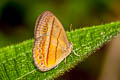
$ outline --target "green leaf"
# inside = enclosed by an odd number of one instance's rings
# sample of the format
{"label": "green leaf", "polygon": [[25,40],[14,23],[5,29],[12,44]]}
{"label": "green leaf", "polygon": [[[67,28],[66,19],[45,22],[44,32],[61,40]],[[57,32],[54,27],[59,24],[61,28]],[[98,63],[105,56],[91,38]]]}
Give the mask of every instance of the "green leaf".
{"label": "green leaf", "polygon": [[[95,26],[79,29],[73,30],[75,31],[67,32],[67,34],[69,41],[73,43],[73,50],[70,55],[66,58],[66,62],[65,64],[63,60],[58,66],[58,67],[46,72],[42,72],[38,71],[36,67],[34,66],[32,57],[33,39],[29,40],[23,42],[18,44],[5,47],[0,49],[0,80],[6,80],[10,79],[12,80],[17,79],[17,80],[19,79],[24,80],[22,79],[35,80],[39,80],[37,79],[44,80],[53,79],[62,74],[66,71],[67,71],[75,66],[78,62],[82,62],[85,58],[92,54],[94,51],[98,49],[107,42],[108,42],[120,32],[120,22],[113,22],[113,23],[102,25]],[[72,52],[75,51],[76,53],[77,54],[81,56],[77,56]]]}

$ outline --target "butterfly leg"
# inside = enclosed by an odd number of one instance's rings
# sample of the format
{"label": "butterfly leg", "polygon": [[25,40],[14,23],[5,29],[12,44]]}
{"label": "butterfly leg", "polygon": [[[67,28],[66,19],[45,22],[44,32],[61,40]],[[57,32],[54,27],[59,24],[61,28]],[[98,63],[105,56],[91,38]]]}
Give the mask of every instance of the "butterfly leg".
{"label": "butterfly leg", "polygon": [[79,55],[73,50],[71,51],[75,54],[73,55],[79,56],[81,55]]}
{"label": "butterfly leg", "polygon": [[64,64],[66,64],[66,57],[64,60]]}
{"label": "butterfly leg", "polygon": [[71,54],[70,57],[72,58]]}
{"label": "butterfly leg", "polygon": [[55,68],[56,70],[58,67],[58,65],[56,65]]}

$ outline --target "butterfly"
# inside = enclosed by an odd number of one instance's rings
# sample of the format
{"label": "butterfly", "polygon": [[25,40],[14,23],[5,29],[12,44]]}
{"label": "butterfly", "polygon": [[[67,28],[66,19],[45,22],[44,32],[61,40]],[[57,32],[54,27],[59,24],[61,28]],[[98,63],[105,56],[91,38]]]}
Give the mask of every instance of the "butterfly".
{"label": "butterfly", "polygon": [[34,33],[34,37],[35,41],[34,39],[33,54],[33,58],[35,66],[41,71],[46,71],[50,70],[55,67],[63,60],[69,55],[73,47],[71,42],[68,41],[66,33],[62,25],[58,19],[57,19],[53,13],[49,11],[45,11],[45,12],[41,14],[38,18],[36,22]]}

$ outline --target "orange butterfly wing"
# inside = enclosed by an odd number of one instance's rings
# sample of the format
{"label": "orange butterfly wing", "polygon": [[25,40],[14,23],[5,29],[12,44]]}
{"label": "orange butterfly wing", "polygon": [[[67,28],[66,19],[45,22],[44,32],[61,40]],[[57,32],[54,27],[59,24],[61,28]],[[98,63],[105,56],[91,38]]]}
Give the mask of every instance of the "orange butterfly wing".
{"label": "orange butterfly wing", "polygon": [[65,58],[69,55],[72,49],[72,44],[68,42],[68,40],[66,34],[62,25],[58,19],[51,13],[51,12],[47,11],[43,13],[42,16],[39,17],[36,23],[35,32],[35,41],[33,51],[33,56],[34,62],[38,69],[42,71],[47,71],[51,69],[57,65]]}

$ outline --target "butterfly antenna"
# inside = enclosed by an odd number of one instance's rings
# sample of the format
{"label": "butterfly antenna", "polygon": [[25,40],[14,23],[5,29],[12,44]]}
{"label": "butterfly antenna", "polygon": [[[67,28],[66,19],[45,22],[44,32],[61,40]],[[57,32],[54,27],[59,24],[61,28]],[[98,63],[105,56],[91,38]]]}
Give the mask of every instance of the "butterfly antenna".
{"label": "butterfly antenna", "polygon": [[71,23],[69,28],[70,36],[71,40],[72,39],[71,36],[72,36],[71,33],[72,29],[72,25]]}
{"label": "butterfly antenna", "polygon": [[72,24],[70,24],[70,33],[72,30]]}

